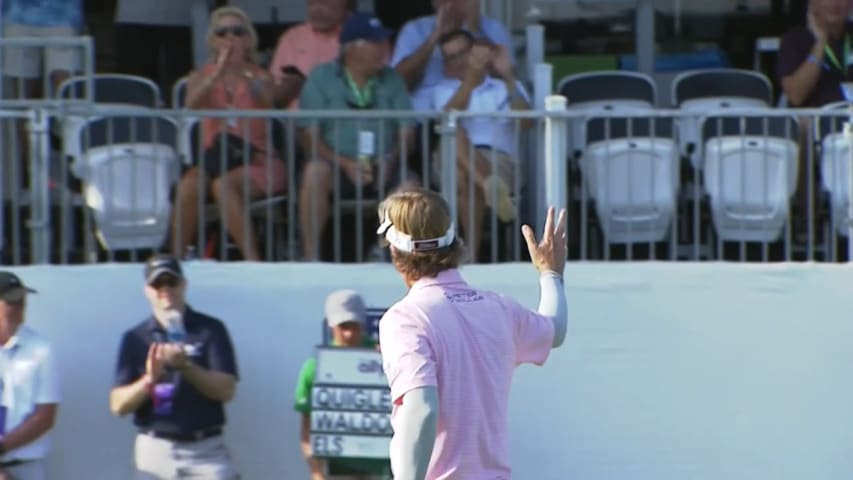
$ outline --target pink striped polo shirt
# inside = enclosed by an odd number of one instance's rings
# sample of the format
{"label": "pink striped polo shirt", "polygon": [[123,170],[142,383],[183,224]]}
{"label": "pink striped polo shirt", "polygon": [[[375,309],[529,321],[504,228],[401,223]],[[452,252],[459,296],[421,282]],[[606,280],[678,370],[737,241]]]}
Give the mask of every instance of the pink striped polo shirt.
{"label": "pink striped polo shirt", "polygon": [[[462,479],[471,480],[510,479],[507,415],[512,376],[516,367],[523,363],[544,364],[552,347],[555,329],[552,320],[526,308],[506,296],[473,288],[464,281],[457,269],[443,271],[435,278],[425,278],[416,282],[405,297],[388,310],[380,322],[380,342],[384,367],[393,398],[392,425],[396,429],[398,409],[405,394],[418,387],[437,386],[439,401],[438,430],[426,480]],[[392,438],[391,447],[392,468],[398,446]]]}

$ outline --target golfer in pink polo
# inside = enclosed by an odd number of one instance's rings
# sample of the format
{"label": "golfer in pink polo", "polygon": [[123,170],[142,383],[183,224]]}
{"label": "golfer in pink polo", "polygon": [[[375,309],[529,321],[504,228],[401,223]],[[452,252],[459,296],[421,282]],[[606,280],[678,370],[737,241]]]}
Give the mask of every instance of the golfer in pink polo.
{"label": "golfer in pink polo", "polygon": [[515,368],[522,363],[544,364],[551,349],[561,345],[566,335],[567,311],[562,275],[566,257],[566,213],[562,210],[556,223],[554,208],[549,209],[542,239],[538,244],[531,228],[524,225],[523,231],[533,263],[538,271],[541,294],[538,311],[531,311],[506,296],[478,289],[466,283],[458,269],[463,245],[457,237],[447,204],[438,194],[424,190],[410,190],[395,194],[384,201],[380,211],[383,222],[378,231],[389,244],[393,263],[410,290],[405,297],[389,309],[380,322],[380,341],[385,372],[389,382],[393,404],[392,419],[391,464],[395,480],[498,480],[511,478],[507,432],[507,414],[511,382]]}

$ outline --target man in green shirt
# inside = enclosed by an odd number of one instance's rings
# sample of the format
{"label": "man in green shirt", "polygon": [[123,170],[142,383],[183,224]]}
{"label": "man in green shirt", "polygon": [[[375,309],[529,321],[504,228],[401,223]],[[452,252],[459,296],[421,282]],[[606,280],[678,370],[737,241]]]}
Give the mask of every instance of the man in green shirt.
{"label": "man in green shirt", "polygon": [[[334,459],[324,460],[313,456],[310,438],[311,424],[311,399],[316,370],[316,358],[312,357],[305,361],[300,371],[295,394],[295,410],[301,414],[300,443],[302,452],[308,464],[311,474],[311,480],[341,480],[345,479],[362,480],[376,480],[390,478],[390,464],[388,460],[366,459]],[[353,290],[341,290],[328,295],[325,304],[325,314],[326,322],[331,331],[331,346],[346,348],[360,347],[365,348],[377,348],[376,344],[365,332],[367,321],[367,310],[362,297]]]}
{"label": "man in green shirt", "polygon": [[[396,188],[417,183],[417,177],[406,169],[405,160],[414,149],[416,123],[412,117],[408,119],[368,116],[368,118],[319,118],[300,121],[300,142],[308,160],[304,168],[298,203],[304,261],[319,260],[319,242],[329,215],[332,192],[337,191],[342,199],[363,199],[380,200]],[[299,103],[301,111],[356,111],[368,113],[372,111],[387,111],[414,112],[404,79],[393,69],[387,66],[390,32],[375,18],[361,12],[350,16],[340,33],[341,57],[332,62],[316,66],[309,75],[301,92]]]}

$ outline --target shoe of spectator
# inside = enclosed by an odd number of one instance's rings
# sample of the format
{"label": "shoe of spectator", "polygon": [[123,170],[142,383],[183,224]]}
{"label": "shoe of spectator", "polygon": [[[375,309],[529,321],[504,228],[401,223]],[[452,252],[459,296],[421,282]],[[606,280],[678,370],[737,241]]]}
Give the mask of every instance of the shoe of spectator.
{"label": "shoe of spectator", "polygon": [[504,180],[496,175],[490,175],[483,183],[486,203],[496,214],[500,221],[507,223],[514,219],[516,214],[516,209],[511,194],[510,188]]}

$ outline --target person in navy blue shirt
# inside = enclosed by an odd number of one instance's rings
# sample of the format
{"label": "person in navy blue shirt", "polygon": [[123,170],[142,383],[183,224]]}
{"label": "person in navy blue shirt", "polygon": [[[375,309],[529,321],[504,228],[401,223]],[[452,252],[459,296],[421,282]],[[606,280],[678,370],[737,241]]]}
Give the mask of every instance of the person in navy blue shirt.
{"label": "person in navy blue shirt", "polygon": [[810,0],[806,25],[793,28],[782,36],[777,63],[777,75],[789,103],[792,107],[820,107],[829,103],[844,101],[853,101],[853,91],[848,91],[848,84],[853,81],[853,26],[848,19],[853,3],[849,0]]}
{"label": "person in navy blue shirt", "polygon": [[152,315],[125,333],[121,340],[116,371],[115,385],[110,394],[110,409],[114,415],[123,416],[133,413],[133,421],[138,430],[134,452],[137,479],[168,479],[186,476],[214,480],[239,479],[222,436],[226,421],[224,407],[234,396],[238,379],[236,360],[230,336],[222,321],[192,309],[185,301],[187,283],[179,261],[172,256],[156,255],[145,264],[145,293],[152,306]]}

